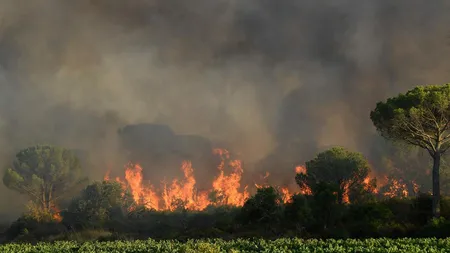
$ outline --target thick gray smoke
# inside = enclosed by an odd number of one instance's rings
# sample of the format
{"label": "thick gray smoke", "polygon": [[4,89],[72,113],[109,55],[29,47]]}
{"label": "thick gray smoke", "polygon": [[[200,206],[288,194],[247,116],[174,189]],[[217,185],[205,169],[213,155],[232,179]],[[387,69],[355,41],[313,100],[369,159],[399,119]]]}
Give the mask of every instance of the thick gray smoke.
{"label": "thick gray smoke", "polygon": [[[331,145],[342,145],[370,156],[376,152],[380,139],[374,131],[368,116],[377,101],[420,84],[449,82],[450,78],[450,51],[448,3],[444,0],[427,1],[415,0],[383,1],[215,0],[81,0],[71,1],[49,0],[28,1],[22,0],[0,0],[0,149],[6,164],[16,150],[38,142],[50,143],[85,150],[94,168],[89,176],[99,179],[106,171],[105,164],[120,164],[127,158],[120,150],[118,130],[128,124],[151,123],[168,125],[176,135],[195,135],[209,139],[214,146],[220,143],[241,154],[252,171],[290,171],[295,164],[309,158],[319,150]],[[1,197],[5,201],[15,199],[14,193],[4,189]],[[208,147],[208,141],[201,141]]]}

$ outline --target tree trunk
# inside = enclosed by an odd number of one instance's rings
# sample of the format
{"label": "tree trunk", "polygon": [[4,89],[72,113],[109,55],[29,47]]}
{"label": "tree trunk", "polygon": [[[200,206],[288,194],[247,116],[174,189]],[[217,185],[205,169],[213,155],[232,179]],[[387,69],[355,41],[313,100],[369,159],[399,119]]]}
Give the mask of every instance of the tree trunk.
{"label": "tree trunk", "polygon": [[436,152],[433,157],[433,161],[432,182],[433,194],[432,209],[433,217],[438,218],[440,217],[440,181],[439,177],[440,173],[439,174],[440,164],[441,154],[438,152]]}

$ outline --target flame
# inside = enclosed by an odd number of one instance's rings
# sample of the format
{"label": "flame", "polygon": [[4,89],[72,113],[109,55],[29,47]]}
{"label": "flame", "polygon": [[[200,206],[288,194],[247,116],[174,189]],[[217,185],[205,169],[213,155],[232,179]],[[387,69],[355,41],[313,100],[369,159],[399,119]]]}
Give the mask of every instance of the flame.
{"label": "flame", "polygon": [[[158,205],[159,199],[155,192],[153,191],[153,187],[150,185],[145,187],[142,182],[143,180],[142,167],[138,164],[132,165],[131,162],[125,172],[125,178],[131,191],[133,198],[136,203],[144,206],[150,209],[158,209]],[[123,188],[125,184],[122,183]],[[119,181],[120,183],[120,178]]]}
{"label": "flame", "polygon": [[343,203],[348,203],[346,204],[350,203],[349,194],[349,186],[350,186],[349,182],[348,182],[344,183],[343,191],[342,202]]}
{"label": "flame", "polygon": [[[116,176],[115,181],[119,182],[124,190],[129,190],[134,200],[135,204],[143,206],[149,209],[160,210],[175,210],[181,206],[186,209],[200,211],[205,209],[211,205],[217,206],[221,205],[242,206],[249,197],[248,187],[241,185],[242,176],[244,171],[241,160],[234,159],[230,159],[230,153],[225,149],[214,149],[212,153],[220,157],[220,162],[217,167],[218,174],[211,183],[211,188],[200,192],[196,187],[197,182],[194,175],[194,169],[190,161],[183,161],[180,168],[184,177],[180,179],[173,179],[170,183],[162,182],[159,190],[148,182],[144,182],[143,169],[139,164],[128,163],[125,168],[125,175],[124,180]],[[378,194],[382,186],[386,185],[390,186],[380,196],[392,197],[401,196],[406,198],[409,194],[406,185],[401,179],[397,180],[383,176],[377,176],[371,173],[363,180],[364,188],[374,194]],[[299,188],[294,180],[291,184],[277,187],[284,203],[291,202],[293,194],[312,195],[312,190],[308,185],[304,185]],[[269,186],[268,181],[270,174],[267,172],[259,177],[262,182],[254,184],[257,189]],[[349,196],[349,188],[350,184],[347,181],[343,186],[343,203],[350,203]],[[295,174],[307,174],[307,169],[304,165],[299,165],[294,168]],[[419,191],[419,185],[413,181],[411,183],[415,193]],[[104,176],[105,181],[111,180],[109,169]],[[373,178],[377,180],[378,185],[376,188],[372,183]],[[135,207],[130,207],[130,211]]]}
{"label": "flame", "polygon": [[[220,155],[221,161],[218,167],[219,174],[212,183],[212,189],[205,191],[199,191],[195,188],[196,182],[194,175],[194,170],[190,161],[182,161],[181,170],[185,176],[183,180],[173,179],[170,185],[162,181],[162,190],[155,190],[154,185],[143,183],[143,168],[138,164],[127,164],[125,171],[125,181],[117,177],[116,181],[120,183],[124,189],[130,189],[131,193],[136,204],[145,206],[146,208],[158,210],[175,210],[182,204],[185,209],[192,210],[203,210],[210,205],[223,205],[242,206],[248,198],[249,194],[245,185],[243,192],[240,192],[242,175],[243,174],[242,163],[240,160],[230,160],[230,155],[228,151],[224,149],[215,149],[213,154]],[[217,196],[219,201],[212,203],[209,197],[213,191]],[[232,171],[229,175],[225,175],[224,171],[226,166],[230,167]],[[107,182],[110,179],[108,171],[104,178]]]}
{"label": "flame", "polygon": [[406,197],[408,197],[409,193],[407,189],[407,187],[406,183],[404,183],[402,179],[396,180],[398,179],[392,179],[391,177],[391,182],[388,188],[384,193],[383,195],[388,197],[393,198],[397,196]]}
{"label": "flame", "polygon": [[[297,193],[304,195],[312,195],[312,191],[310,187],[307,185],[303,185]],[[305,174],[306,176],[307,171],[306,167],[301,165],[295,167],[295,173],[298,174]]]}
{"label": "flame", "polygon": [[413,189],[414,193],[417,194],[419,193],[420,186],[414,181],[412,181]]}
{"label": "flame", "polygon": [[307,172],[306,167],[304,166],[296,166],[295,169],[296,174],[306,174]]}
{"label": "flame", "polygon": [[374,185],[372,185],[372,182],[374,179],[377,180],[376,182],[378,183],[378,178],[374,177],[376,176],[371,176],[370,174],[363,180],[364,188],[365,190],[374,194],[378,194],[379,192],[379,187],[378,185],[374,187]]}
{"label": "flame", "polygon": [[[292,201],[292,199],[293,195],[297,194],[306,195],[312,195],[312,191],[310,187],[307,185],[303,185],[305,186],[300,187],[300,189],[292,190],[293,187],[290,188],[285,186],[281,187],[279,187],[279,191],[283,200],[283,203],[288,203]],[[306,174],[307,171],[305,166],[296,166],[294,170],[296,174]],[[267,181],[262,185],[254,183],[256,188],[261,188],[269,186],[268,185]],[[261,177],[266,181],[270,174],[267,171],[264,177]],[[298,186],[294,181],[294,186],[295,184],[297,188]]]}
{"label": "flame", "polygon": [[60,222],[63,220],[63,219],[60,213],[61,213],[60,209],[57,206],[53,205],[52,204],[51,210],[53,214],[52,216],[55,221]]}
{"label": "flame", "polygon": [[175,210],[178,206],[177,205],[181,201],[184,205],[186,209],[193,210],[202,210],[206,208],[209,204],[208,196],[207,192],[201,192],[196,195],[195,187],[196,181],[193,175],[193,170],[191,161],[183,161],[181,168],[184,174],[185,180],[182,182],[180,182],[176,179],[174,179],[169,187],[164,183],[163,197],[164,205],[167,209],[171,210]]}
{"label": "flame", "polygon": [[220,164],[218,168],[220,172],[219,176],[213,181],[213,187],[214,191],[218,193],[222,197],[223,201],[221,204],[229,205],[242,206],[249,196],[249,194],[247,191],[247,186],[245,187],[243,192],[241,194],[238,190],[240,187],[240,181],[243,173],[242,164],[240,160],[231,160],[229,163],[230,167],[233,168],[233,172],[229,175],[225,177],[224,173],[225,159],[228,159],[229,157],[228,151],[220,149],[217,149],[213,152],[220,155],[222,159]]}
{"label": "flame", "polygon": [[112,171],[108,170],[105,175],[103,179],[105,181],[109,181],[110,177],[110,172]]}
{"label": "flame", "polygon": [[366,188],[370,187],[369,186],[369,184],[371,180],[370,176],[368,176],[363,180],[363,184],[364,183]]}
{"label": "flame", "polygon": [[281,187],[280,191],[282,196],[283,203],[290,203],[292,200],[292,196],[295,194],[290,193],[289,189],[286,187]]}
{"label": "flame", "polygon": [[[397,179],[390,177],[386,175],[378,176],[369,176],[364,179],[365,189],[375,194],[379,194],[386,197],[390,198],[399,197],[407,197],[413,194],[418,194],[420,187],[414,180],[409,181],[412,187],[412,192],[409,192],[407,184],[403,179]],[[370,183],[373,178],[376,178],[377,182],[376,188],[372,188]],[[381,188],[384,191],[380,192]]]}

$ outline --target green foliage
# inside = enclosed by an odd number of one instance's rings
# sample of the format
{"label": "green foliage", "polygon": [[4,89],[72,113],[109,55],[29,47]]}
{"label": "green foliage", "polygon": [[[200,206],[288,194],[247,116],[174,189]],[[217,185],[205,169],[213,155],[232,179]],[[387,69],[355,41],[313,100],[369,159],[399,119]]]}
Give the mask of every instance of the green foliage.
{"label": "green foliage", "polygon": [[376,128],[385,138],[406,143],[415,146],[420,147],[428,151],[433,160],[433,195],[432,212],[435,217],[439,217],[440,213],[440,169],[441,157],[450,147],[450,83],[443,85],[439,85],[419,86],[409,91],[405,94],[401,94],[386,101],[377,103],[376,108],[371,112],[370,117]]}
{"label": "green foliage", "polygon": [[344,206],[338,202],[338,195],[335,193],[339,190],[337,185],[323,182],[320,182],[315,185],[314,190],[312,209],[315,217],[315,224],[316,228],[312,231],[322,233],[328,231],[333,228],[337,226],[343,214]]}
{"label": "green foliage", "polygon": [[115,239],[115,235],[109,231],[101,230],[95,230],[87,229],[89,230],[84,230],[79,232],[65,233],[49,237],[49,241],[62,241],[64,240],[68,241],[83,242],[98,241],[113,240]]}
{"label": "green foliage", "polygon": [[64,226],[57,222],[53,221],[38,221],[32,218],[27,216],[23,216],[13,223],[7,230],[5,234],[7,240],[12,241],[22,241],[31,242],[43,240],[48,237],[54,235],[62,234],[66,231]]}
{"label": "green foliage", "polygon": [[64,241],[52,243],[40,243],[35,245],[27,244],[10,244],[0,245],[0,251],[7,253],[13,252],[18,253],[23,253],[40,252],[44,253],[57,252],[72,252],[87,253],[96,252],[100,253],[121,252],[126,253],[145,252],[166,253],[179,252],[231,253],[244,252],[257,252],[259,253],[278,252],[365,252],[369,253],[394,252],[404,253],[415,252],[447,252],[450,245],[450,239],[438,239],[434,238],[414,239],[405,238],[401,239],[385,239],[387,238],[358,240],[353,239],[341,240],[330,239],[328,240],[304,240],[296,238],[290,239],[284,238],[270,241],[256,239],[246,240],[240,239],[231,241],[215,240],[190,240],[185,242],[173,241],[156,241],[151,239],[143,241],[138,240],[134,241],[95,242],[79,243],[72,241]]}
{"label": "green foliage", "polygon": [[118,219],[123,219],[125,213],[132,205],[133,201],[130,193],[123,190],[121,184],[117,182],[102,181],[104,182],[96,182],[88,186],[82,191],[81,196],[74,198],[66,212],[63,212],[63,222],[77,228],[102,228],[107,222],[111,222]]}
{"label": "green foliage", "polygon": [[443,196],[441,200],[441,213],[442,217],[447,218],[445,219],[450,220],[450,197],[446,196]]}
{"label": "green foliage", "polygon": [[412,204],[411,211],[411,220],[415,223],[421,226],[425,225],[429,222],[433,215],[432,214],[432,198],[433,197],[428,194],[421,194],[415,199],[414,199]]}
{"label": "green foliage", "polygon": [[286,204],[284,214],[285,226],[292,229],[295,229],[297,233],[301,234],[305,233],[307,228],[314,222],[314,218],[313,211],[311,207],[311,201],[306,195],[297,194],[292,197],[292,201]]}
{"label": "green foliage", "polygon": [[391,199],[386,199],[382,201],[380,201],[380,204],[384,205],[391,211],[394,216],[395,221],[402,223],[406,223],[410,221],[413,203],[413,200],[409,199],[389,198]]}
{"label": "green foliage", "polygon": [[359,153],[349,151],[341,147],[335,147],[318,154],[313,160],[306,162],[307,174],[296,174],[296,182],[303,188],[307,186],[311,187],[313,194],[318,193],[320,184],[327,184],[335,188],[339,203],[343,203],[344,194],[346,187],[348,187],[349,195],[349,200],[352,202],[364,201],[365,197],[369,192],[370,188],[375,187],[376,181],[371,181],[369,189],[364,182],[370,171],[369,165],[366,159]]}
{"label": "green foliage", "polygon": [[256,194],[247,200],[241,210],[241,219],[244,223],[253,224],[267,224],[276,223],[280,221],[282,217],[283,209],[283,202],[282,197],[276,189],[272,187],[265,187],[257,190]]}
{"label": "green foliage", "polygon": [[51,211],[44,209],[40,206],[32,202],[30,202],[27,206],[26,212],[24,213],[24,217],[28,219],[37,221],[38,222],[48,222],[55,221],[54,215]]}
{"label": "green foliage", "polygon": [[[405,94],[400,94],[396,97],[390,98],[385,102],[378,102],[375,109],[371,112],[370,117],[377,130],[387,139],[398,140],[426,149],[431,152],[445,152],[450,146],[450,125],[448,124],[450,119],[450,84],[441,85],[419,86],[409,91]],[[439,146],[435,141],[438,140]]]}
{"label": "green foliage", "polygon": [[71,193],[82,183],[80,162],[73,152],[66,149],[52,146],[45,146],[39,145],[24,149],[17,153],[11,168],[8,168],[5,172],[3,179],[4,184],[10,189],[15,190],[23,194],[27,194],[34,204],[47,211],[51,211],[57,201]]}
{"label": "green foliage", "polygon": [[373,202],[360,204],[350,205],[348,210],[343,218],[343,222],[346,226],[353,237],[357,238],[361,238],[376,237],[383,236],[382,231],[386,228],[386,224],[388,224],[393,220],[394,216],[390,209],[385,205],[381,203]]}

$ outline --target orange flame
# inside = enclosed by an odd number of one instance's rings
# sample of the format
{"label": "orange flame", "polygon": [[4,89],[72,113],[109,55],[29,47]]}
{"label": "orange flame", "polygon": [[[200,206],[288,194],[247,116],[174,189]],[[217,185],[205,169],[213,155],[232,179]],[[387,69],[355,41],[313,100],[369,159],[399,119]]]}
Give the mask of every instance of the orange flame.
{"label": "orange flame", "polygon": [[[219,173],[214,179],[209,190],[199,191],[196,188],[196,180],[194,174],[194,169],[190,161],[183,161],[181,167],[184,177],[183,179],[173,179],[171,183],[162,182],[160,189],[157,189],[152,185],[143,181],[143,168],[138,164],[134,164],[129,163],[126,167],[124,181],[116,176],[115,181],[119,182],[124,190],[129,189],[135,203],[150,209],[161,210],[175,210],[181,206],[186,209],[201,211],[211,205],[221,205],[242,206],[249,197],[248,186],[241,186],[242,175],[244,171],[240,160],[230,159],[230,153],[225,149],[214,149],[213,154],[220,156],[221,160],[217,168]],[[393,197],[401,195],[405,197],[409,195],[406,185],[402,180],[396,180],[388,178],[387,176],[381,177],[370,175],[364,179],[364,188],[369,191],[375,194],[379,194],[380,184],[376,188],[372,184],[372,179],[376,178],[382,185],[386,184],[390,181],[389,189],[381,195],[389,197]],[[301,186],[299,190],[294,188],[295,182],[287,186],[285,185],[278,188],[284,203],[291,202],[293,194],[312,195],[312,189],[307,185]],[[255,183],[256,188],[268,187],[268,179],[270,174],[267,171],[261,178],[262,184]],[[342,201],[349,204],[349,185],[347,182],[344,186],[343,198]],[[295,174],[307,174],[307,167],[299,165],[294,168]],[[110,171],[107,171],[104,178],[105,182],[110,180]],[[419,186],[412,181],[414,192],[418,192]],[[226,174],[225,171],[231,171]]]}
{"label": "orange flame", "polygon": [[[307,185],[305,185],[301,187],[301,188],[298,192],[299,194],[306,195],[312,195],[312,191],[310,187]],[[300,165],[295,167],[295,173],[298,174],[307,174],[307,170],[305,166]]]}
{"label": "orange flame", "polygon": [[[308,185],[304,185],[298,190],[293,190],[288,187],[280,187],[279,190],[283,200],[283,203],[288,203],[292,201],[292,199],[293,195],[297,194],[306,195],[312,195],[312,191],[310,187]],[[296,166],[295,169],[295,173],[298,174],[306,174],[307,170],[304,166]],[[266,182],[262,185],[258,184],[255,183],[256,188],[260,188],[268,186]],[[269,177],[269,173],[267,171],[265,175],[263,178],[265,180]]]}
{"label": "orange flame", "polygon": [[295,170],[296,174],[306,174],[307,172],[306,167],[304,166],[296,166]]}
{"label": "orange flame", "polygon": [[408,197],[409,193],[407,189],[407,185],[401,179],[397,180],[395,179],[391,179],[391,183],[389,186],[389,187],[385,193],[384,191],[384,196],[386,196],[392,198],[398,196],[404,197]]}
{"label": "orange flame", "polygon": [[412,181],[413,189],[414,193],[417,194],[419,193],[420,186],[414,181]]}
{"label": "orange flame", "polygon": [[[124,189],[130,189],[131,193],[136,204],[145,206],[146,208],[158,210],[174,210],[178,208],[181,203],[184,208],[191,210],[203,210],[210,205],[225,205],[242,206],[249,196],[246,185],[242,193],[239,190],[242,184],[240,183],[243,173],[242,164],[240,160],[233,160],[227,161],[230,157],[229,152],[224,149],[216,149],[213,153],[221,156],[221,161],[218,167],[220,173],[212,183],[212,189],[200,192],[195,189],[196,181],[194,175],[194,170],[190,161],[183,161],[181,168],[184,174],[184,180],[174,179],[170,185],[163,183],[163,189],[157,192],[152,185],[143,183],[143,178],[142,167],[138,164],[128,164],[125,171],[125,182],[119,178],[115,179],[121,184]],[[220,201],[212,203],[208,196],[213,192],[216,193]],[[224,169],[227,164],[233,170],[229,175],[225,175]],[[109,171],[105,176],[104,180],[109,181]]]}
{"label": "orange flame", "polygon": [[283,203],[288,203],[292,201],[292,196],[295,194],[290,193],[289,189],[286,187],[281,187],[281,192]]}
{"label": "orange flame", "polygon": [[108,170],[105,175],[103,179],[105,181],[109,181],[110,177],[110,172],[112,171]]}
{"label": "orange flame", "polygon": [[59,208],[54,205],[51,208],[51,209],[53,213],[53,215],[52,216],[55,221],[60,222],[63,220],[62,216],[60,214],[61,210],[60,212]]}
{"label": "orange flame", "polygon": [[214,191],[218,193],[222,197],[223,201],[221,204],[229,205],[242,206],[249,196],[249,194],[247,191],[247,186],[245,187],[243,192],[241,194],[238,190],[240,187],[240,181],[243,173],[242,164],[240,160],[231,160],[229,163],[230,167],[233,168],[233,172],[229,176],[225,176],[224,173],[225,159],[229,159],[229,155],[228,151],[220,149],[216,149],[213,153],[221,155],[222,160],[218,168],[220,172],[219,176],[213,181],[213,187]]}
{"label": "orange flame", "polygon": [[343,189],[344,189],[342,199],[342,203],[348,203],[346,204],[350,203],[349,194],[349,188],[350,184],[347,182],[346,184],[345,182]]}
{"label": "orange flame", "polygon": [[163,196],[162,196],[164,203],[165,208],[171,210],[175,210],[180,200],[184,205],[185,208],[191,210],[203,210],[210,204],[208,199],[208,195],[206,192],[202,192],[196,195],[195,187],[196,181],[193,175],[193,170],[191,161],[183,161],[181,169],[184,173],[185,181],[180,183],[177,179],[174,179],[172,183],[169,187],[165,184],[164,185]]}

